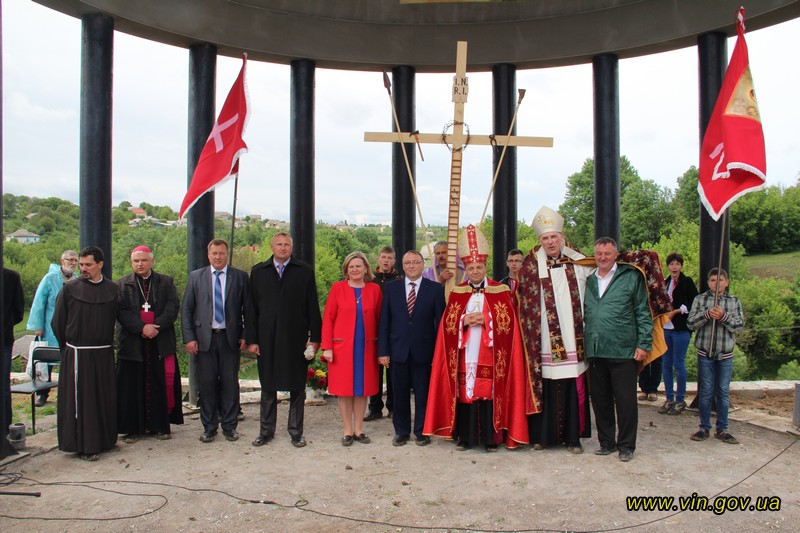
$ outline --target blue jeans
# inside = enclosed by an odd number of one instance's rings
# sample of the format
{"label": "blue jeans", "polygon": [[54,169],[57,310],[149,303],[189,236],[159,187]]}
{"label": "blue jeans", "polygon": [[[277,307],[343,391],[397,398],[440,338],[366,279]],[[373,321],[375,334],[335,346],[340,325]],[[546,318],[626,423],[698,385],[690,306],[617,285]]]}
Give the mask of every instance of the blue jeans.
{"label": "blue jeans", "polygon": [[[687,375],[686,371],[685,358],[691,337],[691,332],[687,331],[680,331],[665,329],[664,334],[667,347],[667,351],[662,357],[662,369],[667,401],[680,403],[685,400],[686,385]],[[677,391],[673,393],[673,375],[677,384]]]}
{"label": "blue jeans", "polygon": [[699,389],[698,404],[700,416],[700,427],[707,430],[711,429],[710,419],[711,415],[711,400],[713,395],[716,400],[716,410],[717,414],[716,427],[716,432],[723,432],[727,430],[728,426],[729,396],[733,365],[733,357],[720,360],[715,360],[698,355],[698,383]]}

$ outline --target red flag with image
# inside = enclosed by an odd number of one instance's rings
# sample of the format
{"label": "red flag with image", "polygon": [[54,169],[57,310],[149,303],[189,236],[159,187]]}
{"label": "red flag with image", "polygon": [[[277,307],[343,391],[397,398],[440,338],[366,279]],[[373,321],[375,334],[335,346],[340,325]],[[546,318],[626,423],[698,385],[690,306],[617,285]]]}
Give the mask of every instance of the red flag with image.
{"label": "red flag with image", "polygon": [[700,154],[698,191],[703,204],[713,219],[718,221],[722,214],[736,199],[745,194],[765,187],[766,169],[765,141],[749,63],[748,52],[744,34],[744,8],[739,8],[736,22],[738,37],[722,86],[704,136]]}
{"label": "red flag with image", "polygon": [[248,101],[245,83],[246,64],[247,58],[244,54],[241,70],[223,106],[201,153],[193,175],[191,183],[181,205],[179,214],[180,218],[207,192],[237,176],[239,157],[248,151],[242,136],[247,123]]}

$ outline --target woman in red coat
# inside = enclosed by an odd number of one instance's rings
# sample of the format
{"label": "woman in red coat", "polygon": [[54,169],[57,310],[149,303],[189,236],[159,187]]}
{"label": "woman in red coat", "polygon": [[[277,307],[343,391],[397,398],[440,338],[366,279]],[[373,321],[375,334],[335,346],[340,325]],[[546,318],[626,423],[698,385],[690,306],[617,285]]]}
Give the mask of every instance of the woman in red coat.
{"label": "woman in red coat", "polygon": [[363,423],[368,397],[377,394],[378,369],[377,334],[382,298],[380,287],[371,282],[373,275],[366,257],[362,252],[353,252],[346,257],[342,269],[345,280],[333,284],[327,299],[323,317],[321,347],[324,351],[322,357],[327,360],[329,368],[329,393],[339,396],[338,403],[343,425],[342,445],[350,446],[354,440],[367,444],[371,439],[363,433]]}

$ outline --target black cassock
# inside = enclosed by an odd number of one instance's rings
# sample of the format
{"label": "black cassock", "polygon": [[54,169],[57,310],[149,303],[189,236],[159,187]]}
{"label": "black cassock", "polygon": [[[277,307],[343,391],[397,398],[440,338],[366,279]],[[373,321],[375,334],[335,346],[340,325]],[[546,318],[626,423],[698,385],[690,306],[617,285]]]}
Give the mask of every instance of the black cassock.
{"label": "black cassock", "polygon": [[84,278],[80,278],[74,282],[65,284],[58,296],[52,321],[52,327],[62,351],[62,361],[59,376],[59,390],[57,408],[57,429],[59,449],[63,451],[93,454],[113,448],[117,441],[116,385],[113,344],[115,323],[120,303],[118,285],[104,278],[97,284]]}
{"label": "black cassock", "polygon": [[[176,341],[174,325],[179,309],[179,299],[173,280],[168,276],[152,271],[150,277],[145,279],[133,274],[124,277],[116,282],[120,289],[122,301],[117,323],[117,364],[118,430],[120,434],[170,433],[170,424],[183,424],[180,375],[176,353]],[[159,334],[151,341],[140,336],[145,323],[140,315],[146,298],[154,317],[153,323],[159,326]],[[174,371],[168,388],[165,367],[168,363]]]}

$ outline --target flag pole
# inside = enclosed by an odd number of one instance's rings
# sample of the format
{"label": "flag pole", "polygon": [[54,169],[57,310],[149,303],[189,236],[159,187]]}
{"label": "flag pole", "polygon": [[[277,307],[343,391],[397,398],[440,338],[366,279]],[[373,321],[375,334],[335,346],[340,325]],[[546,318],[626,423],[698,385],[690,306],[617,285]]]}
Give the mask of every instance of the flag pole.
{"label": "flag pole", "polygon": [[480,224],[484,221],[489,202],[492,196],[506,152],[508,148],[520,105],[525,95],[526,91],[525,89],[518,89],[518,99],[509,129],[506,137],[506,141],[504,145],[499,159],[487,199],[479,223]]}
{"label": "flag pole", "polygon": [[[430,250],[430,246],[427,235],[427,229],[423,218],[420,204],[416,189],[413,173],[412,173],[408,156],[405,149],[402,137],[402,132],[392,94],[390,81],[386,71],[383,71],[383,77],[384,87],[386,88],[394,120],[395,126],[397,130],[398,141],[400,145],[409,179],[410,186],[413,194],[424,238],[426,249]],[[416,236],[415,238],[415,249],[416,247]]]}
{"label": "flag pole", "polygon": [[[236,215],[236,209],[238,193],[238,170],[234,180],[233,207],[232,219],[231,228],[231,234],[229,252],[229,265],[233,266],[234,235],[235,231]],[[238,160],[237,162],[237,168],[238,166]]]}
{"label": "flag pole", "polygon": [[[728,213],[728,209],[726,208],[722,215],[721,222],[720,249],[717,270],[717,283],[714,289],[714,303],[713,307],[717,307],[720,294],[719,289],[719,279],[722,266],[724,252],[725,238],[725,230]],[[712,325],[711,336],[709,351],[709,355],[713,356],[717,326],[718,322],[717,319],[713,319]],[[728,272],[728,281],[730,275]]]}

